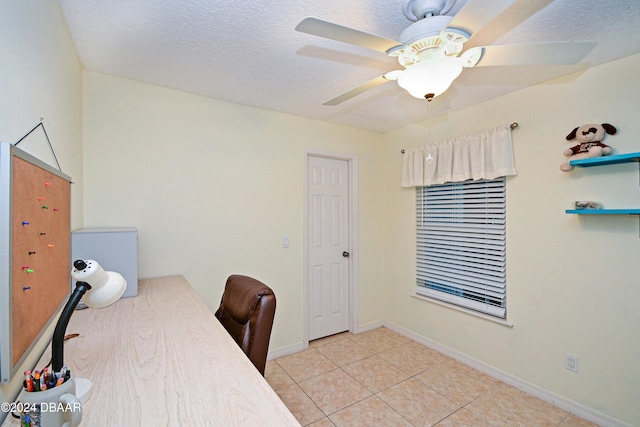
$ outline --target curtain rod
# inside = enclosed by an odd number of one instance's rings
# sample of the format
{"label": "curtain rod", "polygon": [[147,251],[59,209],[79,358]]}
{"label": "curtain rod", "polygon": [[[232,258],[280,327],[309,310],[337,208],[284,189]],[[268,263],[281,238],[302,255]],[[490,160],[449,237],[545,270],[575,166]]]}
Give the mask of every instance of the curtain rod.
{"label": "curtain rod", "polygon": [[[511,130],[513,130],[515,129],[519,126],[518,122],[514,122],[509,125],[509,126]],[[405,150],[403,149],[400,150],[401,154],[404,154],[405,152]]]}

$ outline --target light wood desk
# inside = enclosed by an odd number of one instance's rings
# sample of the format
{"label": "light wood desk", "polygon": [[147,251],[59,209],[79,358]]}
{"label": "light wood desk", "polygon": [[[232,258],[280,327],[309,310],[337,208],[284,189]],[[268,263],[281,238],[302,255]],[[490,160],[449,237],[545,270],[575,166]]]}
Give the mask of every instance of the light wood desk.
{"label": "light wood desk", "polygon": [[[90,398],[83,406],[82,425],[87,426],[270,426],[296,426],[300,425],[185,279],[181,276],[139,281],[139,296],[132,298],[125,298],[104,309],[87,309],[74,312],[66,332],[81,334],[65,343],[64,361],[75,377],[89,378],[93,384]],[[20,425],[9,415],[3,426]],[[49,358],[49,350],[43,357],[45,365]]]}

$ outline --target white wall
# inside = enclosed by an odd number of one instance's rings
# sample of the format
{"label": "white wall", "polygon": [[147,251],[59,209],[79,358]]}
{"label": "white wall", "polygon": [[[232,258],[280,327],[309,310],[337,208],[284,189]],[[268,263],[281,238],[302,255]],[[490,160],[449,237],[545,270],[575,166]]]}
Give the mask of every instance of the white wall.
{"label": "white wall", "polygon": [[[303,250],[305,149],[322,150],[358,155],[359,168],[360,324],[381,320],[382,271],[383,253],[381,246],[383,217],[380,208],[381,165],[380,134],[373,133],[210,99],[160,87],[85,71],[84,86],[84,113],[85,227],[137,226],[139,234],[139,276],[143,278],[171,275],[184,275],[213,311],[218,306],[226,278],[235,273],[253,276],[272,286],[277,296],[277,309],[270,350],[302,344],[303,337]],[[282,236],[289,236],[292,248],[282,249]]]}
{"label": "white wall", "polygon": [[[81,67],[58,3],[54,0],[31,1],[15,0],[4,0],[2,4],[0,18],[0,141],[15,143],[44,118],[44,125],[63,172],[74,179],[82,176],[82,80]],[[43,131],[40,127],[31,136],[20,143],[18,147],[51,165],[57,167]],[[79,227],[83,222],[82,183],[77,183],[72,188],[72,226]],[[0,401],[12,401],[18,391],[22,380],[18,378],[14,382],[0,387]],[[47,342],[43,339],[23,366],[30,369],[39,357]],[[5,414],[0,412],[0,421]]]}
{"label": "white wall", "polygon": [[[562,172],[557,168],[563,160],[562,151],[576,143],[566,141],[565,136],[575,127],[583,124],[609,122],[618,128],[619,133],[604,140],[618,153],[640,152],[640,143],[635,126],[638,121],[640,56],[636,55],[589,71],[518,92],[420,124],[384,134],[386,217],[385,256],[386,288],[386,319],[398,326],[522,381],[633,425],[640,425],[640,369],[640,341],[638,337],[640,285],[640,227],[638,216],[576,216],[563,213],[576,200],[597,200],[609,208],[640,207],[638,163]],[[512,328],[411,297],[415,286],[415,190],[400,188],[402,157],[399,149],[426,144],[429,127],[432,142],[514,122],[521,124],[513,136],[518,176],[507,179],[508,320],[514,324]],[[565,352],[579,355],[579,373],[574,373],[564,369]]]}

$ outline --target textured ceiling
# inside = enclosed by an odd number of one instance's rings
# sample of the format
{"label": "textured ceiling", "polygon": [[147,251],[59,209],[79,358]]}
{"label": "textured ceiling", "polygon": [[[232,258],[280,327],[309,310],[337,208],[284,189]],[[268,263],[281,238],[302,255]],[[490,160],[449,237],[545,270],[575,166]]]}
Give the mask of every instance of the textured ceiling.
{"label": "textured ceiling", "polygon": [[[177,89],[205,96],[349,126],[383,132],[425,120],[428,115],[426,102],[410,96],[392,81],[337,106],[322,106],[323,102],[399,66],[395,60],[375,51],[294,31],[294,27],[305,17],[312,16],[395,40],[411,22],[402,13],[403,0],[279,0],[275,1],[167,0],[59,0],[84,69]],[[601,64],[640,52],[640,0],[518,0],[495,20],[474,35],[464,47],[498,44],[556,41],[596,41],[597,45],[580,64],[574,66],[486,67],[466,69],[449,90],[432,101],[431,117],[486,100],[587,67]],[[459,10],[468,0],[458,0],[451,13]]]}

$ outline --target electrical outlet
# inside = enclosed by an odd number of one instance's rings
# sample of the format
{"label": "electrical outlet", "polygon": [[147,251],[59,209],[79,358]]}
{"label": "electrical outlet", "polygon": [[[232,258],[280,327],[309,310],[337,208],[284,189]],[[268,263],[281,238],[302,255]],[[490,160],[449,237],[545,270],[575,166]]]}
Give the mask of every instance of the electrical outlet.
{"label": "electrical outlet", "polygon": [[578,357],[577,355],[569,354],[565,354],[565,367],[566,369],[574,372],[578,372]]}

